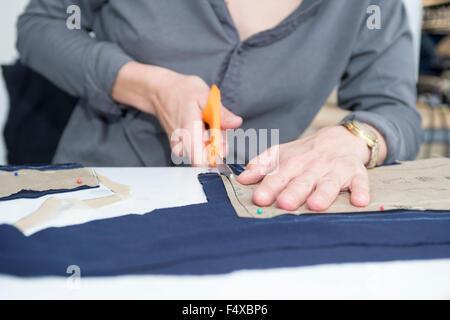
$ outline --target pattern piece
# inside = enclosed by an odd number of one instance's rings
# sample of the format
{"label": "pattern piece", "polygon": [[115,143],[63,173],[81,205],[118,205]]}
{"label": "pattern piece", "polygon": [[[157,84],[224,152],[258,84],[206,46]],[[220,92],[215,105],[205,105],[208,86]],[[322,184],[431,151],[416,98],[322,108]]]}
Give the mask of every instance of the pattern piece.
{"label": "pattern piece", "polygon": [[0,225],[0,273],[22,276],[34,276],[53,275],[66,277],[67,266],[79,265],[82,277],[133,274],[218,274],[244,269],[258,269],[301,266],[331,263],[450,258],[450,212],[429,212],[395,211],[376,214],[372,213],[327,215],[317,214],[298,216],[286,215],[270,219],[252,219],[238,218],[231,205],[220,177],[214,173],[199,175],[209,203],[157,210],[145,215],[130,215],[60,228],[49,228],[27,237],[11,225]]}
{"label": "pattern piece", "polygon": [[68,165],[45,166],[14,166],[0,167],[0,181],[3,181],[0,185],[0,201],[22,198],[37,198],[49,194],[66,192],[99,187],[99,182],[92,170],[75,164],[66,164]]}
{"label": "pattern piece", "polygon": [[129,197],[130,195],[130,187],[110,180],[107,176],[98,175],[99,180],[103,185],[115,194],[109,196],[86,200],[72,199],[65,199],[53,197],[49,197],[41,206],[38,210],[23,218],[15,223],[14,226],[27,235],[31,234],[35,229],[58,214],[63,207],[69,208],[72,206],[86,210],[101,208],[118,202]]}
{"label": "pattern piece", "polygon": [[[349,192],[342,192],[330,208],[322,213],[374,212],[400,209],[409,210],[450,210],[450,158],[438,158],[418,161],[404,162],[398,165],[383,166],[368,171],[371,191],[371,203],[366,208],[358,208],[351,205]],[[258,206],[253,203],[252,198],[253,191],[257,185],[244,186],[237,182],[234,177],[228,178],[222,177],[230,200],[238,216],[248,218],[272,218],[276,216],[288,214],[297,215],[314,213],[304,205],[295,211],[287,212],[279,208],[274,204],[270,207],[264,208],[260,214]]]}

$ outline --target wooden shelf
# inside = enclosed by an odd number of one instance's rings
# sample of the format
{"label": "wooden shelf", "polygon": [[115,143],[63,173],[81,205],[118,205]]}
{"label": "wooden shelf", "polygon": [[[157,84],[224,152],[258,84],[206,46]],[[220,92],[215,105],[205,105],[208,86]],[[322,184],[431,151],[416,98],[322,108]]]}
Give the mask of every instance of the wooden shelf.
{"label": "wooden shelf", "polygon": [[440,5],[446,4],[450,4],[450,0],[423,0],[423,7],[428,7]]}
{"label": "wooden shelf", "polygon": [[423,25],[422,27],[424,31],[434,33],[446,34],[450,34],[450,0],[443,2],[447,5],[434,7],[433,6],[424,8],[423,17]]}

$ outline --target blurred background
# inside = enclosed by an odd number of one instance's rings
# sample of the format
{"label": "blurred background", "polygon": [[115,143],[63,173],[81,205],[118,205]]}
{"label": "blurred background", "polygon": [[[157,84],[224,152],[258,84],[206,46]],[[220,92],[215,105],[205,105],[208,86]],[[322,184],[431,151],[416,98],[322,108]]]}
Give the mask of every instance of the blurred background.
{"label": "blurred background", "polygon": [[[16,59],[17,55],[15,47],[16,29],[16,23],[18,16],[23,10],[28,2],[28,0],[16,0],[12,1],[2,1],[0,5],[0,65],[12,63]],[[9,100],[7,95],[3,78],[0,75],[0,130],[3,131],[9,106]],[[0,137],[0,164],[6,163],[6,153],[3,133]]]}
{"label": "blurred background", "polygon": [[[17,18],[24,9],[29,0],[16,0],[0,2],[0,65],[3,65],[3,76],[0,76],[0,133],[0,164],[18,164],[50,162],[62,131],[76,102],[76,98],[67,95],[27,68],[15,62],[18,57],[15,47]],[[415,52],[418,74],[418,106],[423,118],[424,142],[418,158],[437,156],[450,156],[450,0],[403,0],[406,6],[415,43]],[[335,91],[305,134],[309,134],[321,127],[336,124],[345,116],[345,111],[340,110],[336,104],[336,96]]]}
{"label": "blurred background", "polygon": [[[416,159],[421,159],[433,157],[450,157],[450,0],[406,0],[405,3],[408,11],[411,27],[416,41],[416,55],[418,62],[418,93],[417,106],[422,116],[422,125],[424,130],[423,143]],[[338,108],[336,102],[336,92],[329,98],[327,103],[304,135],[308,135],[322,127],[331,125],[346,115],[346,112]]]}

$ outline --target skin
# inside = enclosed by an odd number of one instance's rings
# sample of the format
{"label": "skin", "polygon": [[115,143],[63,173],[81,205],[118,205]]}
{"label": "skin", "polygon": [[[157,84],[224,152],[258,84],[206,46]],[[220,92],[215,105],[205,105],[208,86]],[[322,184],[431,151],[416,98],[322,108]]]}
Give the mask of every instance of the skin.
{"label": "skin", "polygon": [[[370,156],[370,151],[363,140],[351,134],[343,126],[334,126],[321,130],[309,137],[281,145],[277,151],[271,150],[267,151],[251,161],[246,170],[239,176],[238,181],[243,184],[253,184],[262,181],[259,187],[255,189],[253,196],[254,203],[262,207],[271,205],[275,201],[280,208],[290,211],[295,210],[306,202],[310,209],[316,211],[326,210],[333,202],[340,191],[351,190],[351,204],[360,207],[368,206],[370,199],[367,171],[364,165],[368,163]],[[228,7],[235,25],[239,32],[242,41],[252,35],[275,26],[285,18],[301,4],[303,0],[286,0],[282,1],[264,0],[228,0]],[[375,128],[370,127],[378,136],[380,143],[379,164],[383,163],[387,152],[386,144],[384,138]]]}
{"label": "skin", "polygon": [[254,34],[274,27],[278,24],[297,8],[301,4],[302,0],[285,0],[281,1],[267,0],[227,0],[228,8],[242,41]]}
{"label": "skin", "polygon": [[[370,150],[362,139],[355,136],[342,126],[325,127],[309,137],[293,141],[268,150],[251,161],[244,172],[239,176],[238,181],[243,184],[253,184],[262,181],[259,187],[254,190],[253,201],[261,207],[269,206],[275,201],[280,208],[291,211],[306,203],[311,210],[318,211],[326,210],[332,203],[340,191],[349,190],[351,194],[351,204],[360,207],[368,206],[370,199],[369,185],[366,167],[370,157]],[[116,101],[133,106],[142,111],[156,116],[169,137],[174,130],[181,128],[193,133],[193,121],[201,121],[201,115],[209,94],[209,88],[203,80],[195,76],[183,75],[160,67],[145,65],[135,62],[129,62],[120,70],[113,89],[112,96]],[[222,106],[222,130],[240,128],[243,120]],[[207,159],[204,155],[201,162],[196,162],[195,152],[205,154],[206,150],[201,142],[185,146],[193,164],[197,166],[208,166]],[[383,163],[387,152],[386,143],[383,137],[375,128],[371,127],[377,134],[380,142],[379,164]]]}
{"label": "skin", "polygon": [[[171,143],[172,150],[176,151],[178,156],[188,155],[193,166],[207,166],[208,162],[206,145],[202,141],[195,143],[190,139],[173,140],[173,133],[177,130],[186,130],[188,137],[203,137],[206,129],[202,121],[202,112],[208,100],[210,88],[202,79],[196,76],[180,74],[165,68],[133,62],[129,62],[120,69],[112,91],[112,96],[114,100],[134,107],[142,111],[156,116],[167,134]],[[221,128],[225,135],[225,130],[238,128],[242,125],[243,119],[221,106]],[[201,133],[196,132],[195,122],[201,126]],[[223,146],[223,153],[226,154],[226,146]],[[185,148],[178,148],[181,143]]]}
{"label": "skin", "polygon": [[[309,137],[281,145],[277,148],[266,151],[251,161],[244,172],[238,178],[238,182],[245,184],[253,184],[262,180],[261,184],[255,189],[253,196],[254,203],[262,207],[271,205],[276,201],[277,206],[288,211],[293,211],[305,203],[312,211],[323,211],[329,208],[341,191],[351,191],[350,201],[353,205],[359,207],[366,207],[370,201],[370,191],[366,165],[370,157],[370,152],[364,140],[351,134],[347,129],[341,126],[325,127]],[[377,133],[381,142],[381,148],[379,164],[383,162],[386,156],[386,145],[382,136]],[[275,161],[279,156],[279,162]]]}
{"label": "skin", "polygon": [[[370,199],[369,182],[366,167],[370,157],[370,150],[362,139],[355,136],[342,126],[325,127],[309,137],[293,141],[268,150],[251,161],[244,172],[239,176],[238,181],[243,184],[261,183],[255,190],[253,196],[254,203],[262,207],[269,206],[275,202],[281,208],[292,212],[305,203],[311,210],[318,211],[326,210],[336,198],[340,191],[351,191],[351,204],[360,207],[368,206]],[[210,88],[202,79],[196,76],[180,74],[164,68],[129,61],[119,72],[112,90],[112,98],[118,102],[132,106],[142,111],[156,116],[170,139],[175,130],[184,128],[193,138],[195,135],[194,123],[201,122],[203,109],[207,102]],[[286,17],[300,4],[302,0],[288,0],[276,3],[271,0],[261,0],[257,2],[253,0],[230,0],[228,4],[230,13],[242,40],[254,34],[273,27]],[[171,141],[172,148],[180,157],[186,152],[194,166],[207,166],[206,148],[203,143],[193,143],[186,138],[179,141]],[[235,129],[242,125],[243,119],[222,106],[222,130]],[[380,147],[378,164],[383,164],[388,150],[383,136],[374,128],[370,127],[378,136]],[[181,151],[175,148],[181,143],[183,147]],[[201,125],[202,135],[206,128]]]}

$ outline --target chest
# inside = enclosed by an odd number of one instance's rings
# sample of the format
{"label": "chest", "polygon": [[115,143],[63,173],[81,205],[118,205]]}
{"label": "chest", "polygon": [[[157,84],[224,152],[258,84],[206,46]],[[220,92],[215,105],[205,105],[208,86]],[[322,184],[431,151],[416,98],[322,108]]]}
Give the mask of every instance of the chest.
{"label": "chest", "polygon": [[276,26],[298,8],[303,0],[226,0],[230,14],[239,33],[241,40],[244,40],[253,35]]}

